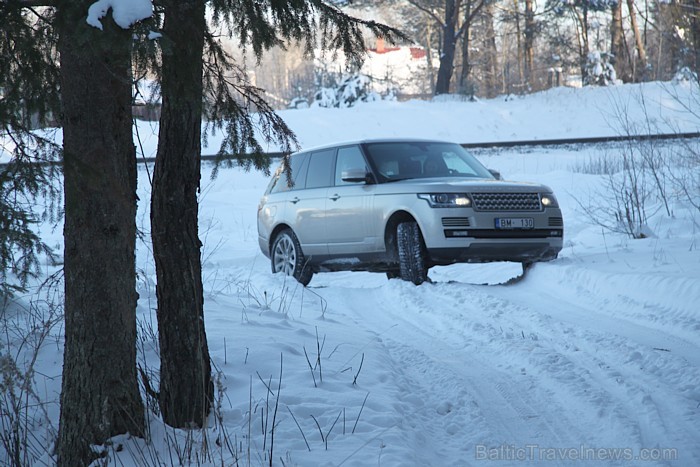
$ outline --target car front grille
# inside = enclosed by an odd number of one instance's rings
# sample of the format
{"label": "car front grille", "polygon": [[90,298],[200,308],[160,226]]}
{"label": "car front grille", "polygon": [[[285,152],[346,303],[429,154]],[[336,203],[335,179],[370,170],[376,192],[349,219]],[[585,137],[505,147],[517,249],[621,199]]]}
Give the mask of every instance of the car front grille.
{"label": "car front grille", "polygon": [[548,222],[549,227],[562,227],[563,225],[563,218],[559,217],[550,217],[549,220],[549,224]]}
{"label": "car front grille", "polygon": [[538,193],[471,193],[474,204],[474,209],[478,211],[541,211],[540,199]]}
{"label": "car front grille", "polygon": [[470,227],[470,221],[468,217],[446,217],[442,219],[442,225],[445,227]]}

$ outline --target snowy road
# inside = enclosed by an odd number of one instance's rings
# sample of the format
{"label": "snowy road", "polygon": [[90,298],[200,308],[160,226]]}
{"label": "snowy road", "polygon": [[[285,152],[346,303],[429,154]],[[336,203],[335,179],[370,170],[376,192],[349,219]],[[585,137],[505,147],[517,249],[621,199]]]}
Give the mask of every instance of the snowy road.
{"label": "snowy road", "polygon": [[[336,310],[381,341],[392,366],[402,420],[398,428],[415,448],[415,455],[424,465],[471,464],[493,457],[522,465],[522,460],[539,461],[554,458],[564,463],[576,454],[594,462],[600,454],[591,449],[610,449],[601,456],[623,456],[680,457],[683,466],[700,464],[700,426],[697,422],[700,346],[687,338],[698,331],[698,324],[681,305],[700,300],[697,279],[677,279],[684,296],[680,307],[669,306],[664,297],[641,303],[635,285],[628,294],[623,287],[601,287],[595,279],[609,283],[620,275],[597,274],[582,262],[561,260],[535,266],[525,279],[514,285],[477,285],[459,280],[461,272],[467,282],[479,273],[479,268],[503,269],[504,278],[519,271],[507,266],[453,266],[432,274],[435,284],[417,287],[394,280],[384,283],[380,276],[374,288],[367,288],[368,274],[359,279],[363,287],[340,286],[352,282],[352,276],[317,275],[318,293],[332,301],[329,314]],[[673,317],[674,326],[660,329],[656,322],[663,315]],[[647,275],[622,280],[647,280],[650,286],[656,278]],[[567,454],[550,448],[572,448],[576,452]],[[693,447],[683,452],[674,451],[678,446]]]}

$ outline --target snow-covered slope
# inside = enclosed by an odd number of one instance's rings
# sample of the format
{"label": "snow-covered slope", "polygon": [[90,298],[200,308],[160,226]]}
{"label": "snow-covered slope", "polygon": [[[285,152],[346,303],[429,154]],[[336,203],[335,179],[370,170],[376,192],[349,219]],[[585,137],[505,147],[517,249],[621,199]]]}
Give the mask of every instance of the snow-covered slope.
{"label": "snow-covered slope", "polygon": [[[672,201],[672,216],[667,216],[657,201],[649,200],[649,238],[637,240],[603,230],[581,212],[580,203],[605,186],[606,177],[581,170],[603,156],[619,158],[620,148],[604,146],[479,152],[480,159],[509,178],[545,182],[556,192],[565,217],[565,247],[556,261],[538,264],[520,281],[508,281],[521,273],[518,264],[460,265],[431,269],[432,284],[418,286],[371,273],[332,273],[315,275],[308,289],[270,271],[269,263],[257,247],[256,204],[268,181],[262,174],[222,168],[217,179],[210,179],[212,166],[205,164],[202,182],[200,235],[204,244],[205,317],[210,350],[220,384],[218,411],[208,430],[188,433],[167,428],[151,415],[151,446],[125,436],[117,438],[107,457],[108,465],[169,465],[187,458],[194,465],[268,465],[271,446],[273,465],[415,466],[482,465],[566,465],[700,465],[700,214],[680,198]],[[664,122],[675,100],[653,105],[663,84],[602,89],[555,90],[532,97],[469,103],[376,103],[345,110],[294,110],[283,114],[305,145],[372,136],[444,137],[459,142],[616,134],[604,115],[619,102],[631,103],[626,117],[642,123],[644,113],[633,104],[640,89],[645,89],[646,114]],[[138,246],[140,345],[139,362],[156,371],[154,270],[145,239]],[[36,381],[54,429],[58,419],[62,344],[59,325],[40,353]],[[139,184],[139,222],[147,240],[149,183],[146,170],[141,165]],[[33,433],[40,445],[51,446],[51,429],[37,423]],[[685,131],[698,131],[698,123],[679,111],[673,121]],[[60,230],[44,226],[41,235],[51,243],[61,243]],[[31,296],[19,298],[25,307]]]}

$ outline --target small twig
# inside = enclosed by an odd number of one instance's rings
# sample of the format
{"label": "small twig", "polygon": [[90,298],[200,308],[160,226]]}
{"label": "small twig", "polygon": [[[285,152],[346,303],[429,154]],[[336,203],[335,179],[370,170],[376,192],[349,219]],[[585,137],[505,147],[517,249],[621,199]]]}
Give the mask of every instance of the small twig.
{"label": "small twig", "polygon": [[259,373],[259,372],[256,371],[256,374],[264,386],[265,386],[269,393],[275,396],[274,392],[271,390],[269,384],[264,381]]}
{"label": "small twig", "polygon": [[287,405],[287,408],[289,412],[297,426],[304,440],[308,450],[311,451],[309,444],[301,427],[296,418],[289,407]]}
{"label": "small twig", "polygon": [[273,416],[270,446],[270,467],[272,467],[274,440],[275,428],[275,423],[278,410],[281,387],[282,376],[283,366],[283,355],[281,352],[280,357],[280,371],[278,385],[278,390],[275,405]]}
{"label": "small twig", "polygon": [[325,439],[325,446],[326,452],[328,449],[328,442],[329,436],[333,429],[336,424],[340,418],[341,414],[342,416],[343,411],[340,411],[337,417],[329,430],[326,434]]}
{"label": "small twig", "polygon": [[356,420],[351,433],[354,434],[355,430],[360,418],[361,414],[363,410],[368,397],[370,393],[368,392],[364,399],[363,403],[359,412]]}
{"label": "small twig", "polygon": [[361,371],[363,364],[365,355],[363,352],[361,362],[358,370],[354,377],[352,385],[354,386],[357,384],[356,382],[359,375]]}
{"label": "small twig", "polygon": [[311,372],[314,384],[314,387],[317,387],[316,379],[315,378],[314,370],[307,353],[305,346],[303,348],[306,359]]}
{"label": "small twig", "polygon": [[321,437],[322,442],[326,443],[325,442],[324,436],[322,430],[318,421],[314,416],[313,414],[310,415],[314,422],[315,422],[318,429],[319,433]]}
{"label": "small twig", "polygon": [[248,429],[247,448],[247,463],[248,467],[250,467],[251,453],[251,442],[252,420],[252,382],[253,380],[252,375],[250,376],[249,411]]}
{"label": "small twig", "polygon": [[[322,375],[321,356],[321,353],[322,347],[319,341],[318,331],[318,327],[316,327],[316,331],[317,351],[317,363],[319,370],[320,381],[322,384],[323,380]],[[325,335],[324,337],[324,346],[325,344]]]}

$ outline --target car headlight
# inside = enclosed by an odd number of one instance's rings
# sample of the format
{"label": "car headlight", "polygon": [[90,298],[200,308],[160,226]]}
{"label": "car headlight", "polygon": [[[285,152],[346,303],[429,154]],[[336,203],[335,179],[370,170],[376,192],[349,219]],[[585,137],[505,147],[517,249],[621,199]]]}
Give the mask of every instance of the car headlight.
{"label": "car headlight", "polygon": [[546,208],[551,207],[558,207],[558,203],[556,197],[551,193],[544,193],[546,194],[541,194],[541,202],[542,206]]}
{"label": "car headlight", "polygon": [[428,201],[429,205],[434,208],[446,208],[467,207],[471,207],[472,203],[467,194],[457,193],[436,193],[432,194],[418,194],[419,198]]}

